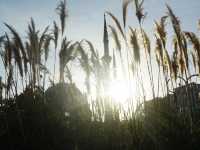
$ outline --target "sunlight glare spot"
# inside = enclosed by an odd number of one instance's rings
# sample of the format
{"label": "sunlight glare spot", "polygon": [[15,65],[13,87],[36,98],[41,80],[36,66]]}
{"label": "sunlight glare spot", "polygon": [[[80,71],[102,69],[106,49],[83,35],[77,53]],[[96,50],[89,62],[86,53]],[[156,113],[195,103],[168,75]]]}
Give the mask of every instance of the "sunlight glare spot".
{"label": "sunlight glare spot", "polygon": [[112,98],[115,102],[120,103],[125,103],[125,102],[129,97],[130,99],[129,89],[126,83],[121,81],[115,81],[117,82],[112,82],[114,83],[110,84],[110,86],[107,92],[107,95]]}

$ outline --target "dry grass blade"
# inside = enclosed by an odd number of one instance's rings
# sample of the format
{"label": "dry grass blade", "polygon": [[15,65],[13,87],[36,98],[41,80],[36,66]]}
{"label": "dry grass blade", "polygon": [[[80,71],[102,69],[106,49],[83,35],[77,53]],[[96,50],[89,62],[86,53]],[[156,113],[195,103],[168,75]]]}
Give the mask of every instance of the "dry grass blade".
{"label": "dry grass blade", "polygon": [[84,40],[89,46],[90,47],[90,51],[91,51],[93,56],[97,59],[97,55],[95,51],[95,49],[93,45],[90,41],[86,40]]}
{"label": "dry grass blade", "polygon": [[11,51],[13,51],[14,56],[16,64],[17,64],[21,77],[23,77],[23,71],[22,60],[21,53],[23,54],[24,60],[27,60],[25,51],[23,45],[23,44],[20,37],[17,32],[16,32],[14,28],[13,28],[7,24],[5,22],[5,26],[10,30],[13,35],[13,37],[14,41],[12,42],[10,42],[8,37],[7,35],[7,40],[9,41],[7,41],[9,45],[8,45]]}
{"label": "dry grass blade", "polygon": [[[136,8],[136,15],[140,24],[141,23],[143,17],[144,18],[145,16],[143,12],[143,6],[142,6],[144,2],[144,0],[141,0],[141,1],[140,0],[134,0],[135,3],[135,8]],[[140,2],[139,2],[140,1]]]}
{"label": "dry grass blade", "polygon": [[31,17],[31,22],[28,26],[29,32],[28,31],[29,44],[29,48],[30,52],[29,52],[31,57],[28,59],[32,59],[31,60],[33,64],[32,66],[35,70],[35,65],[38,64],[40,64],[41,60],[41,52],[42,52],[40,48],[39,50],[39,35],[38,37],[39,31],[36,30],[35,24],[33,19]]}
{"label": "dry grass blade", "polygon": [[179,50],[178,47],[178,42],[176,38],[173,39],[173,40],[174,51],[177,55]]}
{"label": "dry grass blade", "polygon": [[54,36],[54,40],[55,50],[57,48],[58,38],[59,34],[59,30],[58,26],[54,20],[54,31],[53,29]]}
{"label": "dry grass blade", "polygon": [[36,32],[35,23],[33,19],[34,18],[31,18],[31,22],[29,26],[31,30]]}
{"label": "dry grass blade", "polygon": [[66,76],[71,84],[72,84],[72,75],[70,70],[68,66],[66,66]]}
{"label": "dry grass blade", "polygon": [[116,59],[114,49],[113,52],[113,75],[115,79],[117,75],[117,68],[116,63]]}
{"label": "dry grass blade", "polygon": [[81,66],[85,72],[86,73],[86,77],[85,82],[87,89],[88,93],[90,93],[90,75],[92,70],[90,66],[89,61],[88,55],[85,51],[81,45],[82,44],[79,44],[78,51],[79,51],[81,55],[81,59],[79,59]]}
{"label": "dry grass blade", "polygon": [[109,44],[108,33],[107,28],[106,17],[104,13],[104,33],[103,37],[104,49],[104,55],[105,57],[109,56]]}
{"label": "dry grass blade", "polygon": [[[172,64],[167,50],[164,50],[164,64],[166,71],[165,69],[166,73],[168,73],[173,74],[172,73]],[[168,72],[168,71],[169,71],[170,72]]]}
{"label": "dry grass blade", "polygon": [[57,8],[59,16],[60,16],[61,26],[62,35],[63,35],[65,28],[66,17],[68,16],[67,11],[66,4],[66,0],[63,0],[62,2],[61,0]]}
{"label": "dry grass blade", "polygon": [[156,37],[156,44],[155,51],[157,59],[158,66],[159,65],[163,65],[163,61],[164,57],[163,58],[163,53],[162,40],[161,42],[160,38]]}
{"label": "dry grass blade", "polygon": [[121,56],[121,45],[117,32],[114,27],[113,28],[110,24],[109,27],[111,30],[113,39],[114,39],[117,50],[119,50]]}
{"label": "dry grass blade", "polygon": [[32,54],[31,47],[28,41],[25,42],[25,46],[27,53],[27,55],[29,59],[29,63],[31,63],[32,59],[31,61],[32,57]]}
{"label": "dry grass blade", "polygon": [[59,54],[60,58],[60,59],[64,61],[64,65],[65,64],[72,59],[72,54],[74,50],[75,44],[71,44],[71,41],[67,41],[65,37],[62,42],[62,44],[61,49]]}
{"label": "dry grass blade", "polygon": [[197,68],[196,57],[194,53],[192,51],[191,56],[192,54],[193,67],[194,65],[195,72],[197,72]]}
{"label": "dry grass blade", "polygon": [[60,61],[60,82],[64,82],[64,70],[68,62],[73,59],[73,56],[72,55],[75,49],[76,43],[72,44],[71,45],[71,41],[67,41],[65,37],[62,42],[62,44],[61,49],[59,53]]}
{"label": "dry grass blade", "polygon": [[27,68],[29,68],[27,66],[28,60],[25,48],[24,47],[23,43],[19,35],[15,29],[9,25],[5,23],[5,26],[10,30],[12,34],[14,39],[14,43],[17,49],[21,50],[20,51],[19,53],[23,54],[22,55],[23,61],[24,59],[24,64],[25,72],[27,72]]}
{"label": "dry grass blade", "polygon": [[160,25],[162,28],[163,30],[165,28],[165,24],[166,20],[168,17],[169,16],[164,16],[162,17],[161,17],[160,21]]}
{"label": "dry grass blade", "polygon": [[3,35],[4,36],[0,36],[0,45],[1,47],[1,43],[4,42],[5,36]]}
{"label": "dry grass blade", "polygon": [[79,44],[78,51],[80,52],[83,63],[84,61],[86,65],[87,64],[88,64],[89,61],[87,53],[85,51],[81,45],[82,44]]}
{"label": "dry grass blade", "polygon": [[9,66],[11,66],[12,52],[10,40],[7,34],[4,36],[6,37],[6,41],[4,41],[4,42],[5,56],[4,54],[5,68],[7,68]]}
{"label": "dry grass blade", "polygon": [[150,57],[151,53],[151,43],[149,38],[147,34],[143,29],[142,31],[143,36],[144,34],[144,46],[147,51],[147,52]]}
{"label": "dry grass blade", "polygon": [[135,62],[141,63],[140,62],[140,47],[139,47],[137,35],[136,30],[133,30],[130,26],[129,28],[131,32],[130,39],[130,43],[133,49],[134,58]]}
{"label": "dry grass blade", "polygon": [[161,62],[159,58],[159,52],[158,54],[156,50],[155,53],[156,61],[158,65],[159,68],[161,64]]}
{"label": "dry grass blade", "polygon": [[185,70],[186,70],[186,68],[184,60],[182,56],[180,56],[179,61],[179,67],[182,75],[183,75]]}
{"label": "dry grass blade", "polygon": [[122,5],[123,9],[123,17],[124,29],[126,27],[126,23],[127,11],[128,5],[132,2],[134,1],[132,0],[123,0],[123,7]]}
{"label": "dry grass blade", "polygon": [[198,68],[199,73],[198,71],[199,76],[200,74],[200,60],[198,60],[197,62],[198,66],[197,64]]}
{"label": "dry grass blade", "polygon": [[169,16],[165,16],[161,17],[159,24],[158,22],[155,22],[156,27],[156,31],[159,37],[162,41],[163,46],[165,49],[166,45],[166,37],[165,24],[166,18]]}
{"label": "dry grass blade", "polygon": [[47,36],[48,36],[47,32],[49,28],[49,26],[47,26],[44,30],[39,40],[39,49],[41,49],[44,44],[46,37]]}
{"label": "dry grass blade", "polygon": [[177,61],[177,53],[175,50],[173,53],[173,60],[171,61],[172,65],[172,71],[174,79],[176,80],[178,75],[178,71],[179,67]]}
{"label": "dry grass blade", "polygon": [[12,44],[11,48],[12,48],[15,60],[17,64],[19,71],[19,72],[21,76],[22,78],[23,76],[23,71],[22,60],[21,56],[20,51],[17,47],[14,47],[16,46]]}
{"label": "dry grass blade", "polygon": [[180,22],[173,12],[169,5],[166,5],[166,6],[168,10],[169,17],[171,18],[171,23],[172,21],[173,28],[178,38],[180,37],[181,27],[180,26]]}
{"label": "dry grass blade", "polygon": [[183,43],[182,41],[183,45],[183,49],[182,47],[183,51],[184,57],[186,68],[188,71],[189,69],[189,61],[188,54],[187,49],[188,51],[186,38],[184,34],[182,34],[181,38],[182,36],[182,39]]}
{"label": "dry grass blade", "polygon": [[6,87],[7,95],[12,85],[13,73],[13,66],[11,66],[10,65],[7,79],[7,83]]}
{"label": "dry grass blade", "polygon": [[126,38],[121,26],[119,21],[118,20],[112,13],[108,12],[105,13],[107,14],[112,18],[116,25],[121,34],[125,41],[126,41]]}
{"label": "dry grass blade", "polygon": [[200,57],[200,43],[198,37],[192,32],[185,32],[186,38],[189,39],[189,40],[192,44],[194,49]]}
{"label": "dry grass blade", "polygon": [[44,43],[45,59],[45,61],[47,61],[49,53],[50,48],[49,48],[51,40],[52,40],[52,37],[51,36],[47,36]]}
{"label": "dry grass blade", "polygon": [[[200,43],[198,37],[196,36],[197,35],[192,32],[185,32],[185,35],[188,40],[192,43],[193,49],[195,54],[197,54],[197,59],[199,63],[200,57]],[[198,62],[198,64],[199,69],[200,67]]]}
{"label": "dry grass blade", "polygon": [[168,12],[169,16],[171,19],[172,24],[174,31],[176,35],[178,48],[179,52],[179,64],[180,68],[179,66],[182,75],[187,72],[185,71],[188,70],[188,64],[187,47],[187,43],[183,34],[181,30],[180,23],[180,22],[174,14],[171,8],[167,5]]}

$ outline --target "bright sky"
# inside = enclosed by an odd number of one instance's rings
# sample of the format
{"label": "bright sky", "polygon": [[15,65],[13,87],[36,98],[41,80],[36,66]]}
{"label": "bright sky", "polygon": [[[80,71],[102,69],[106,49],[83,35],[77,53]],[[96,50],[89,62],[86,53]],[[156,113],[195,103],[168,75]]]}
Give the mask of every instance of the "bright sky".
{"label": "bright sky", "polygon": [[[105,10],[111,11],[117,16],[122,18],[122,0],[68,0],[69,16],[68,23],[68,38],[73,39],[77,39],[86,38],[94,42],[99,46],[102,45],[103,18],[103,14]],[[52,24],[52,20],[56,18],[55,12],[55,8],[59,0],[0,0],[0,33],[5,32],[2,23],[6,22],[15,26],[19,30],[23,32],[30,18],[33,17],[38,25],[42,27],[46,25]],[[159,18],[166,13],[165,3],[168,3],[172,8],[177,16],[179,16],[183,24],[183,29],[196,30],[197,19],[199,19],[199,15],[200,1],[198,0],[145,0],[145,10],[149,13],[145,25],[147,30],[152,30],[152,24],[154,20]],[[129,21],[132,21],[127,23],[137,27],[137,22],[134,16],[134,11],[129,8]]]}
{"label": "bright sky", "polygon": [[[67,35],[68,39],[77,40],[81,40],[83,37],[93,42],[97,49],[102,49],[103,43],[102,41],[103,37],[103,15],[105,11],[110,11],[122,21],[122,0],[68,0],[69,17],[67,24]],[[43,29],[46,25],[52,25],[54,19],[58,19],[56,14],[55,9],[59,1],[57,0],[0,0],[0,35],[4,33],[6,30],[3,24],[5,22],[14,26],[20,33],[25,33],[27,25],[31,17],[33,17],[38,27]],[[200,19],[199,12],[200,4],[200,0],[145,0],[144,6],[145,10],[148,14],[147,18],[144,23],[144,29],[150,33],[153,29],[153,24],[154,20],[158,19],[162,16],[166,14],[166,10],[165,3],[169,4],[182,23],[183,30],[197,31],[197,20]],[[128,23],[126,24],[136,27],[138,26],[136,18],[134,14],[133,7],[129,7],[128,18]]]}

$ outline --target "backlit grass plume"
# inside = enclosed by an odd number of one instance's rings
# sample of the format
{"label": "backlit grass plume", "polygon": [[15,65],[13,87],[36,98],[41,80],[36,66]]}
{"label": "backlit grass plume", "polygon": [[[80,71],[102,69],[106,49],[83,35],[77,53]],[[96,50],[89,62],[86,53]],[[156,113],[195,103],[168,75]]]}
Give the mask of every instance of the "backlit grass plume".
{"label": "backlit grass plume", "polygon": [[116,48],[119,52],[121,57],[121,46],[120,39],[119,38],[116,30],[113,26],[109,25],[109,27],[111,30],[112,36],[114,40],[116,47]]}
{"label": "backlit grass plume", "polygon": [[61,27],[62,34],[63,34],[65,30],[66,18],[68,15],[66,5],[66,0],[63,0],[62,2],[61,0],[57,8],[58,13],[60,17]]}
{"label": "backlit grass plume", "polygon": [[124,33],[120,23],[116,17],[110,12],[106,12],[106,14],[110,16],[116,25],[118,29],[119,30],[121,35],[126,42],[126,37]]}
{"label": "backlit grass plume", "polygon": [[140,63],[140,47],[138,41],[137,33],[135,29],[134,31],[130,26],[129,28],[131,32],[130,35],[130,44],[133,49],[134,60],[136,63]]}
{"label": "backlit grass plume", "polygon": [[127,14],[127,10],[129,3],[130,3],[134,0],[123,0],[123,6],[122,4],[123,13],[123,17],[124,29],[126,26],[126,22]]}

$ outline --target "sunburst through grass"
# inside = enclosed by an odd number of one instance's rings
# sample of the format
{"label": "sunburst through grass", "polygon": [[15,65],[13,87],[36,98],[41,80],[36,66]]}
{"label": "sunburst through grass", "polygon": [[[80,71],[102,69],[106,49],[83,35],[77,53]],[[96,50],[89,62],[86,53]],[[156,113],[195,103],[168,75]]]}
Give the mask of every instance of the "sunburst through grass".
{"label": "sunburst through grass", "polygon": [[108,86],[108,91],[106,91],[106,95],[107,95],[116,102],[122,104],[124,103],[131,97],[130,90],[127,85],[123,80],[119,81],[115,81],[111,82],[109,88]]}

